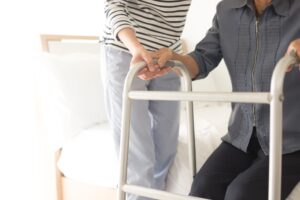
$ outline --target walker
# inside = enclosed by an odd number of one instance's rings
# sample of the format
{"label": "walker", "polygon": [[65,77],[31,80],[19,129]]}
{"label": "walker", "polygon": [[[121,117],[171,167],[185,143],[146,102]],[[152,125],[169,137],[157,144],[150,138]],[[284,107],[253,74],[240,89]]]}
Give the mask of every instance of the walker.
{"label": "walker", "polygon": [[153,100],[176,101],[185,101],[186,103],[188,130],[188,147],[189,163],[191,170],[191,176],[196,175],[196,162],[195,147],[193,109],[192,101],[230,102],[249,103],[270,104],[270,145],[269,168],[269,189],[268,187],[269,200],[280,200],[281,192],[282,136],[282,104],[284,99],[283,90],[283,85],[285,74],[289,66],[299,63],[299,58],[294,50],[288,55],[284,56],[276,65],[272,75],[270,92],[192,92],[191,79],[187,70],[182,63],[175,61],[170,61],[165,65],[177,68],[181,73],[182,91],[135,91],[131,90],[133,79],[139,70],[146,66],[145,62],[141,62],[131,67],[126,77],[123,94],[123,102],[121,134],[121,141],[119,163],[119,179],[117,193],[117,200],[125,200],[126,192],[140,196],[161,200],[199,200],[204,198],[187,196],[139,186],[127,184],[127,174],[128,156],[131,104],[132,100]]}

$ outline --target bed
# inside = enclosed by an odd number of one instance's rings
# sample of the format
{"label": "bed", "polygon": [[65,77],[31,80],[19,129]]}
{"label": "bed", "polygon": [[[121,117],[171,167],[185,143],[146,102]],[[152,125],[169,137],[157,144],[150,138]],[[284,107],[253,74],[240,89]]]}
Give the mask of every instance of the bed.
{"label": "bed", "polygon": [[[57,200],[80,200],[84,199],[95,200],[103,199],[107,200],[116,198],[117,172],[118,174],[117,161],[109,128],[104,111],[103,100],[103,84],[100,77],[106,74],[100,70],[103,60],[101,56],[101,44],[96,36],[49,35],[41,35],[43,49],[45,53],[41,54],[41,64],[39,84],[39,90],[40,107],[45,134],[48,135],[50,145],[56,158],[55,165]],[[231,110],[229,103],[194,103],[197,168],[199,168],[210,154],[220,143],[220,137],[227,131],[227,122]],[[167,178],[167,191],[187,195],[192,181],[187,154],[187,138],[185,117],[181,115],[180,134],[176,157]],[[193,90],[220,91],[211,76],[209,79],[193,83]],[[300,183],[298,185],[288,199],[293,200],[300,199]],[[229,86],[221,89],[222,90],[230,90]],[[210,88],[202,86],[210,84]],[[181,106],[183,112],[185,107]]]}

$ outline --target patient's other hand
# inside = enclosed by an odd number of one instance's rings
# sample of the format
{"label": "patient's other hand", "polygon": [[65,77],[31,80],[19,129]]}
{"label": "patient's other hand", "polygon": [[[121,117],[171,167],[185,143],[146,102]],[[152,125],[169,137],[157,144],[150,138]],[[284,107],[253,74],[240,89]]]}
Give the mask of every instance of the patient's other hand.
{"label": "patient's other hand", "polygon": [[[288,55],[292,50],[296,51],[298,58],[299,60],[300,58],[300,39],[298,39],[293,41],[292,41],[289,46],[287,51]],[[291,67],[287,70],[290,71],[292,70],[292,67]],[[299,65],[299,71],[300,69],[300,63]]]}

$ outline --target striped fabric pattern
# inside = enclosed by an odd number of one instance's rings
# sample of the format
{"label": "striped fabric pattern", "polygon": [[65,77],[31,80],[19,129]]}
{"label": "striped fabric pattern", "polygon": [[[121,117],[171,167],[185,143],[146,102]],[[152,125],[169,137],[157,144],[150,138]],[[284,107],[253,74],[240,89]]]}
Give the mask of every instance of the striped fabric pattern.
{"label": "striped fabric pattern", "polygon": [[188,10],[192,0],[106,0],[105,3],[106,25],[104,31],[103,38],[106,45],[111,45],[123,50],[128,51],[126,47],[121,43],[117,36],[119,31],[124,28],[129,27],[134,29],[137,37],[142,45],[148,50],[153,51],[165,47],[170,48],[179,53],[183,52],[180,39],[185,23]]}

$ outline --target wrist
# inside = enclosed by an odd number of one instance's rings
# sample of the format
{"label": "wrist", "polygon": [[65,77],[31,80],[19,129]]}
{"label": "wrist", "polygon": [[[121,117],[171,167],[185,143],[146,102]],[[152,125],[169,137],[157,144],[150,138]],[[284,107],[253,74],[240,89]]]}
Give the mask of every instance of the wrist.
{"label": "wrist", "polygon": [[141,52],[145,51],[145,48],[143,46],[143,44],[142,46],[139,42],[134,44],[133,44],[129,47],[128,48],[130,52],[132,55],[136,55],[140,53]]}

